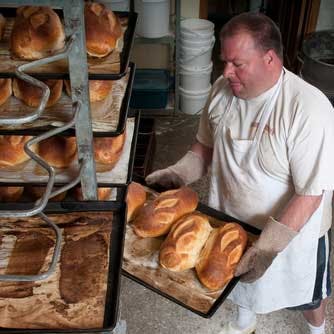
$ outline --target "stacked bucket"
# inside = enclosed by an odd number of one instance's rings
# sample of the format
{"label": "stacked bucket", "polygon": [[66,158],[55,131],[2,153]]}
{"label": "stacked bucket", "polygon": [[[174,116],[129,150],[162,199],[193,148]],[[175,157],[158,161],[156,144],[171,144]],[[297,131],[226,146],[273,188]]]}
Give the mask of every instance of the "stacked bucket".
{"label": "stacked bucket", "polygon": [[214,31],[214,24],[208,20],[192,18],[181,21],[180,38],[180,69],[179,73],[180,77],[180,107],[181,111],[187,114],[200,114],[207,100],[211,87],[211,74],[213,65],[211,60],[213,47],[215,42]]}

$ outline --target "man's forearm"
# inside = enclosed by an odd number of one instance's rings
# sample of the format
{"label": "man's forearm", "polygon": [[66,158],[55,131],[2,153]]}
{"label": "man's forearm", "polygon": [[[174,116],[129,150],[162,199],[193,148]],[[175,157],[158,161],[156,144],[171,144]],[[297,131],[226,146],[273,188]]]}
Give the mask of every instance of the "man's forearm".
{"label": "man's forearm", "polygon": [[322,199],[322,195],[316,196],[303,195],[299,195],[295,194],[283,210],[279,216],[275,217],[280,223],[287,226],[293,230],[298,231],[302,228],[319,206]]}
{"label": "man's forearm", "polygon": [[206,146],[196,141],[191,147],[191,151],[192,151],[201,157],[204,162],[206,171],[209,166],[210,166],[212,161],[212,157],[213,149]]}

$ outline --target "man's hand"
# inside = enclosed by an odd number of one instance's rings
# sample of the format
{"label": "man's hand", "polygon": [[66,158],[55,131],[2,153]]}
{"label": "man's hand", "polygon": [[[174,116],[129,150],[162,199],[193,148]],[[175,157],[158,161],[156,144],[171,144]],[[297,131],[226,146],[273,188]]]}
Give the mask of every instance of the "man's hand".
{"label": "man's hand", "polygon": [[200,155],[192,151],[188,151],[184,157],[180,159],[177,163],[167,168],[160,170],[155,171],[146,177],[145,181],[149,186],[158,185],[163,187],[167,189],[178,188],[184,185],[187,185],[198,180],[205,174],[207,169],[204,161]]}
{"label": "man's hand", "polygon": [[278,253],[284,250],[292,239],[299,233],[291,229],[287,226],[280,223],[273,218],[270,217],[259,238],[246,252],[241,259],[236,269],[235,276],[241,276],[240,280],[243,282],[249,283],[253,282],[262,276],[271,264]]}

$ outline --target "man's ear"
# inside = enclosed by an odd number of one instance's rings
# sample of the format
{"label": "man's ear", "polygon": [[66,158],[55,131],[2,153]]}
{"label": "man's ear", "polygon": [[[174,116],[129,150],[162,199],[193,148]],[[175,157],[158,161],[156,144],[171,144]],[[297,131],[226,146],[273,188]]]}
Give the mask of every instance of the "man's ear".
{"label": "man's ear", "polygon": [[274,51],[270,49],[271,50],[268,50],[264,56],[264,57],[266,64],[271,65],[273,64],[273,62],[277,57]]}

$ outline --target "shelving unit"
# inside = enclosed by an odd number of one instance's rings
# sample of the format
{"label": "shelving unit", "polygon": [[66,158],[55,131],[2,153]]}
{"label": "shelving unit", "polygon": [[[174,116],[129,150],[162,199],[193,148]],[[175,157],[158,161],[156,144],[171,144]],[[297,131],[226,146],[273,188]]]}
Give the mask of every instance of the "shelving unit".
{"label": "shelving unit", "polygon": [[179,71],[180,45],[180,34],[181,0],[174,0],[175,10],[175,14],[171,16],[171,21],[170,26],[172,29],[168,35],[158,38],[147,38],[139,36],[135,36],[135,44],[148,44],[167,45],[170,47],[169,60],[169,70],[171,70],[172,75],[173,79],[171,85],[169,93],[167,106],[163,109],[139,109],[142,115],[147,117],[154,116],[175,116],[179,111]]}
{"label": "shelving unit", "polygon": [[[1,2],[0,8],[6,8],[10,10],[22,5],[37,6],[48,6],[58,10],[62,10],[68,47],[60,54],[32,62],[13,61],[8,54],[2,52],[0,56],[0,77],[11,77],[18,76],[42,88],[39,79],[65,79],[69,78],[71,83],[73,116],[64,126],[50,126],[19,128],[22,124],[26,125],[27,118],[7,117],[0,118],[0,134],[37,136],[30,141],[25,149],[28,155],[39,165],[48,172],[48,177],[36,179],[33,183],[46,185],[46,189],[41,199],[36,202],[31,209],[31,203],[0,203],[0,215],[1,219],[25,218],[33,222],[37,220],[43,221],[51,227],[56,235],[56,243],[52,260],[48,271],[38,275],[0,275],[0,280],[29,281],[41,280],[51,275],[55,269],[59,255],[62,239],[59,227],[49,218],[49,214],[64,214],[76,212],[112,211],[112,233],[110,238],[111,248],[108,252],[109,256],[109,268],[107,280],[107,294],[105,314],[103,328],[93,330],[97,333],[125,333],[124,325],[117,324],[119,290],[126,210],[125,199],[127,184],[131,181],[135,147],[140,115],[131,118],[133,132],[128,134],[129,140],[128,144],[129,159],[125,164],[126,177],[118,182],[110,184],[109,179],[102,179],[97,177],[96,167],[93,155],[93,136],[111,136],[116,135],[124,131],[128,116],[129,100],[135,68],[135,64],[129,64],[129,56],[132,48],[134,32],[137,16],[132,12],[128,13],[128,27],[124,36],[124,44],[120,57],[120,71],[114,70],[108,58],[104,68],[100,60],[88,60],[86,52],[84,21],[84,10],[85,2],[80,0],[8,0]],[[88,90],[88,79],[105,80],[113,80],[120,79],[128,73],[129,77],[120,116],[122,119],[113,131],[96,132],[93,127]],[[59,133],[67,135],[75,135],[77,143],[78,163],[77,175],[71,180],[57,181],[57,176],[54,168],[48,165],[29,149],[30,146]],[[75,202],[67,201],[56,203],[48,203],[48,199],[63,191],[71,188],[80,182],[84,202]],[[97,186],[117,187],[115,198],[107,202],[98,202],[97,197]],[[48,97],[44,87],[44,96],[37,110],[30,115],[28,121],[33,122],[39,118],[45,107]],[[0,329],[0,333],[26,333],[44,333],[43,329]],[[31,180],[20,180],[0,178],[0,186],[29,184]],[[52,329],[44,332],[60,333],[86,333],[88,329],[78,330]],[[48,64],[57,61],[60,66],[53,68]],[[53,191],[54,184],[62,185],[60,189]],[[112,69],[112,73],[107,72]]]}

